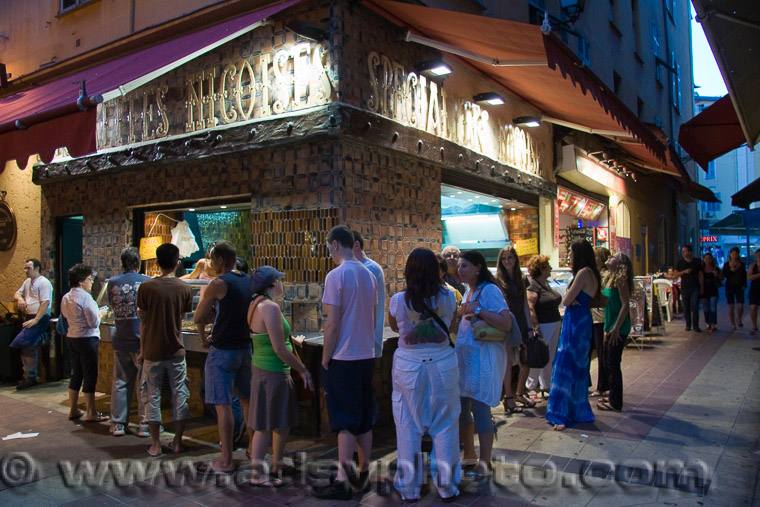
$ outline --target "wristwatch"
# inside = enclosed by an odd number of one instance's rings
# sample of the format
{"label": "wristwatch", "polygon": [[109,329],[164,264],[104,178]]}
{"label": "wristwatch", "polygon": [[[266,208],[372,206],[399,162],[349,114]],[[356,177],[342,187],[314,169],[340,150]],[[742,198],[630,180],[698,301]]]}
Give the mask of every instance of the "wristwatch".
{"label": "wristwatch", "polygon": [[475,309],[474,314],[475,316],[479,316],[480,313],[482,309],[482,307],[480,305]]}

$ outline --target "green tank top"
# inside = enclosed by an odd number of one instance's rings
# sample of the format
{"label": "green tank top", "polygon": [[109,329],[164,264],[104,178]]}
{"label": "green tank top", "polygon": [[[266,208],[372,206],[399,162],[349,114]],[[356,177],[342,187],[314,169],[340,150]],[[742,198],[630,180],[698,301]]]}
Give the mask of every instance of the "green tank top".
{"label": "green tank top", "polygon": [[[609,332],[615,325],[617,318],[622,307],[622,303],[619,295],[619,291],[616,287],[610,288],[603,288],[603,294],[608,298],[609,302],[605,309],[604,330],[605,332]],[[629,336],[631,328],[630,311],[620,328],[619,333],[622,336]]]}
{"label": "green tank top", "polygon": [[[253,345],[253,350],[252,365],[260,369],[274,372],[289,373],[291,368],[278,357],[273,348],[268,333],[261,334],[252,334],[251,337]],[[293,347],[290,338],[290,333],[291,329],[283,314],[282,316],[283,326],[286,346],[288,350],[293,351]]]}

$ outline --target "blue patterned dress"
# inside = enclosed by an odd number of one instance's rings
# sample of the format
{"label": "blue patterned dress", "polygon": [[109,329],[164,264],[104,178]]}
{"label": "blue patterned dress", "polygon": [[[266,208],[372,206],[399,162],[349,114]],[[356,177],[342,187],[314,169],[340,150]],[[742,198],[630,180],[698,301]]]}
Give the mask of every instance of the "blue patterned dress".
{"label": "blue patterned dress", "polygon": [[589,305],[592,298],[582,290],[576,299],[579,304],[565,307],[565,312],[551,379],[551,387],[546,416],[549,423],[571,427],[578,423],[595,421],[588,399],[589,350],[592,333],[592,319]]}

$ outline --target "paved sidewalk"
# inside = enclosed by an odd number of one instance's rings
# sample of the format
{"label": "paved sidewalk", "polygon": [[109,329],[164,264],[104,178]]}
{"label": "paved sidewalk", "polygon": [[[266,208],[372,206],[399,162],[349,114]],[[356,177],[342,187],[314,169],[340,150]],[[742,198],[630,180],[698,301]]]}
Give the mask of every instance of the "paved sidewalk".
{"label": "paved sidewalk", "polygon": [[[505,415],[501,407],[492,411],[499,430],[493,457],[496,461],[493,479],[477,482],[464,479],[456,506],[568,505],[701,505],[760,506],[760,336],[750,337],[748,317],[744,328],[730,333],[724,298],[719,306],[719,333],[684,332],[683,319],[666,324],[667,334],[644,341],[642,350],[629,345],[622,358],[626,401],[622,413],[596,411],[597,421],[559,433],[544,421],[545,401],[521,414]],[[108,423],[94,424],[67,421],[66,384],[57,382],[18,392],[10,386],[0,386],[0,436],[39,431],[39,437],[0,441],[0,505],[158,505],[292,505],[398,505],[399,498],[389,493],[386,482],[392,475],[387,466],[395,458],[395,438],[392,432],[377,433],[373,453],[380,485],[348,502],[325,502],[309,497],[306,475],[327,476],[317,465],[331,463],[337,456],[335,439],[309,440],[292,437],[286,450],[300,470],[293,485],[277,490],[246,487],[249,469],[242,449],[234,453],[241,465],[234,476],[202,477],[194,473],[193,463],[213,458],[219,452],[213,420],[191,420],[185,454],[148,458],[145,452],[149,442],[132,434],[115,439],[108,432]],[[435,487],[418,504],[438,504]],[[107,413],[108,395],[98,395],[98,408]],[[171,423],[166,424],[165,444],[171,442]],[[591,377],[596,380],[595,362]]]}

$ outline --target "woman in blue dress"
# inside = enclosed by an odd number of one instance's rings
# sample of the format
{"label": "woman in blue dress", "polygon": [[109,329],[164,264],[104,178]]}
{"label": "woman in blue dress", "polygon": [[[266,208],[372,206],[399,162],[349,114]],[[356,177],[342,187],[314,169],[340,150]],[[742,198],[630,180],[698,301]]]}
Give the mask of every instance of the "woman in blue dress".
{"label": "woman in blue dress", "polygon": [[577,423],[595,421],[588,399],[589,346],[592,334],[592,321],[590,305],[600,292],[600,275],[596,265],[593,248],[586,240],[580,239],[572,243],[570,251],[570,261],[574,277],[562,301],[565,306],[565,312],[557,351],[553,368],[550,393],[546,416],[547,422],[553,424],[555,430],[560,431]]}

